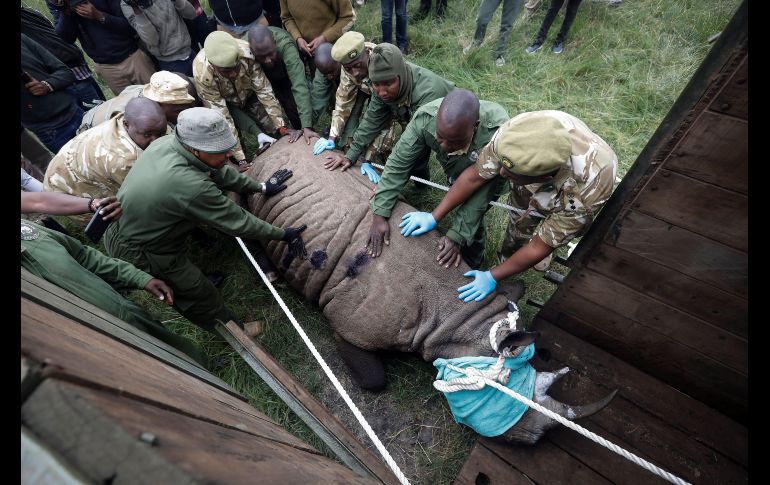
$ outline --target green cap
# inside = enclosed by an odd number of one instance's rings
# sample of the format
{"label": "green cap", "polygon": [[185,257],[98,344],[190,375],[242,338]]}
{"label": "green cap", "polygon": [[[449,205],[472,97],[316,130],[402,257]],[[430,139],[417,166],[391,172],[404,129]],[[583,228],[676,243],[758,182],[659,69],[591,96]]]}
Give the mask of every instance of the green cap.
{"label": "green cap", "polygon": [[206,37],[204,44],[204,51],[207,59],[213,66],[224,68],[230,68],[235,67],[239,57],[239,48],[236,39],[229,34],[223,31],[214,31]]}
{"label": "green cap", "polygon": [[373,82],[380,82],[392,79],[397,76],[402,76],[406,70],[406,66],[401,51],[394,45],[387,43],[380,43],[372,51],[369,58],[368,69],[369,79]]}
{"label": "green cap", "polygon": [[550,173],[562,166],[572,154],[572,146],[570,134],[561,122],[551,116],[544,114],[533,114],[501,128],[498,137],[496,151],[502,165],[507,169],[515,174],[531,176],[538,176]]}
{"label": "green cap", "polygon": [[349,31],[342,35],[334,44],[331,51],[331,57],[336,61],[344,65],[349,63],[358,57],[363,51],[365,43],[365,38],[363,34],[353,31]]}

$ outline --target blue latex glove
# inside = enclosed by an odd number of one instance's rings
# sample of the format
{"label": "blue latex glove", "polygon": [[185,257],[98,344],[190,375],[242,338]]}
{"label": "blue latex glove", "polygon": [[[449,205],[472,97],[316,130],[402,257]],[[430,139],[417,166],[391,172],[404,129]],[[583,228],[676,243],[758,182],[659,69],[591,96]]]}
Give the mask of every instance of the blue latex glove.
{"label": "blue latex glove", "polygon": [[436,227],[437,223],[431,213],[425,212],[411,212],[406,214],[402,217],[402,221],[399,225],[399,228],[403,228],[400,233],[405,237],[412,236],[418,236],[430,231]]}
{"label": "blue latex glove", "polygon": [[378,184],[380,177],[369,162],[363,162],[361,166],[361,174],[367,175],[370,181],[375,184]]}
{"label": "blue latex glove", "polygon": [[489,271],[484,271],[472,270],[465,273],[464,276],[469,277],[475,277],[474,282],[456,289],[461,294],[457,297],[465,302],[468,302],[473,300],[478,302],[483,300],[487,296],[496,288],[496,281]]}
{"label": "blue latex glove", "polygon": [[326,150],[333,150],[335,147],[335,142],[331,140],[327,140],[326,138],[320,137],[314,145],[313,151],[313,155],[317,155],[321,153]]}

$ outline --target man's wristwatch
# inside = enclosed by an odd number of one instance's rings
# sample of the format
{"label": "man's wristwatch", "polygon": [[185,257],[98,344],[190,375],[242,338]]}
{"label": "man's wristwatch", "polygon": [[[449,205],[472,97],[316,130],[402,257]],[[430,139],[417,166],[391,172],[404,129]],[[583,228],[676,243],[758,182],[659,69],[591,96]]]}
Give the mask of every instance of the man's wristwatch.
{"label": "man's wristwatch", "polygon": [[284,126],[278,128],[278,132],[281,137],[285,135],[287,132],[287,128]]}

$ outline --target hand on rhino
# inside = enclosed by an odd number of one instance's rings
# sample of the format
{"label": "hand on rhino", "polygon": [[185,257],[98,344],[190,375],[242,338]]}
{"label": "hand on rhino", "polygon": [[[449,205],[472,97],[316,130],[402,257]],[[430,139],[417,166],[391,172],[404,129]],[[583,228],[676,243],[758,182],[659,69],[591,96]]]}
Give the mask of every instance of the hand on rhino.
{"label": "hand on rhino", "polygon": [[389,221],[384,217],[373,213],[372,223],[370,228],[368,241],[366,246],[369,250],[368,254],[373,258],[380,256],[383,248],[383,244],[388,245],[390,244],[389,235],[390,237]]}

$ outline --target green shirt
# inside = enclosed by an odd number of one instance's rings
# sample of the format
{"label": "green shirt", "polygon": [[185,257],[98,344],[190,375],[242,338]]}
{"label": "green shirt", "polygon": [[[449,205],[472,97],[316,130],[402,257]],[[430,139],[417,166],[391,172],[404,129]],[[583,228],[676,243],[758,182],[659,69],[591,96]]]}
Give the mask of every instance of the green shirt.
{"label": "green shirt", "polygon": [[432,101],[443,97],[455,88],[454,83],[446,80],[429,70],[413,64],[406,62],[407,68],[412,70],[412,89],[406,102],[401,105],[393,103],[385,103],[376,93],[373,89],[370,102],[358,128],[355,132],[351,146],[345,155],[345,158],[355,163],[363,152],[374,140],[379,132],[387,127],[393,117],[400,122],[405,123],[409,121],[414,113],[422,106]]}
{"label": "green shirt", "polygon": [[182,250],[187,236],[197,225],[204,224],[231,235],[254,239],[280,239],[284,233],[283,229],[268,224],[242,208],[226,197],[223,191],[246,192],[261,192],[261,184],[228,166],[218,169],[208,167],[179,143],[174,133],[155,140],[142,154],[126,177],[117,195],[123,209],[123,216],[107,230],[114,232],[121,245],[135,247],[152,254],[176,254]]}
{"label": "green shirt", "polygon": [[[427,147],[434,152],[450,182],[456,180],[467,167],[474,164],[482,148],[489,143],[498,128],[508,120],[509,116],[505,109],[497,103],[486,101],[480,101],[479,124],[468,148],[449,154],[443,151],[436,139],[436,117],[443,98],[439,98],[424,105],[415,113],[387,160],[374,198],[371,204],[373,212],[384,217],[389,217],[399,194],[409,179],[410,173],[418,156]],[[448,231],[447,236],[458,244],[470,244],[484,214],[489,200],[493,200],[500,188],[499,184],[487,184],[458,208],[452,227]]]}
{"label": "green shirt", "polygon": [[303,63],[299,56],[299,52],[293,39],[287,31],[276,27],[270,26],[268,28],[271,32],[276,43],[277,51],[285,66],[291,85],[291,90],[303,128],[308,128],[312,127],[312,109],[311,98],[305,74],[305,68]]}

